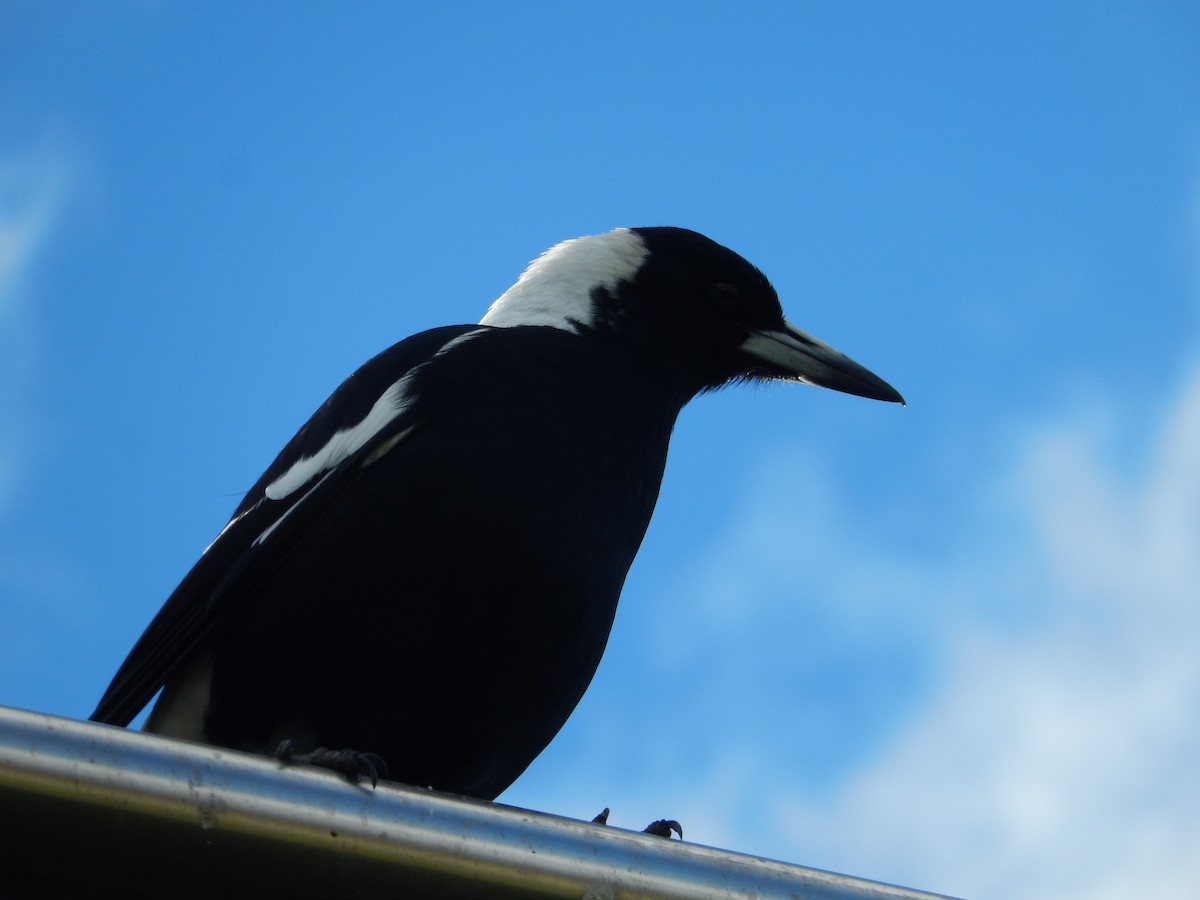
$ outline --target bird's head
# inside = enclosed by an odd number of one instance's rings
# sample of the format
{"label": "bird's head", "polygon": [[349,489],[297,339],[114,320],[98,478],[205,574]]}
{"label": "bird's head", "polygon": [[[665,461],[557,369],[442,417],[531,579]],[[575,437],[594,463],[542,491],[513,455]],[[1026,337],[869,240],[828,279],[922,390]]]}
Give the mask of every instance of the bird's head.
{"label": "bird's head", "polygon": [[830,346],[785,320],[776,292],[765,276],[738,254],[691,230],[669,227],[621,229],[559,243],[529,265],[516,284],[494,303],[480,324],[504,327],[523,325],[547,326],[621,340],[666,362],[693,393],[740,379],[775,379],[796,380],[865,397],[903,403],[901,395],[885,381]]}

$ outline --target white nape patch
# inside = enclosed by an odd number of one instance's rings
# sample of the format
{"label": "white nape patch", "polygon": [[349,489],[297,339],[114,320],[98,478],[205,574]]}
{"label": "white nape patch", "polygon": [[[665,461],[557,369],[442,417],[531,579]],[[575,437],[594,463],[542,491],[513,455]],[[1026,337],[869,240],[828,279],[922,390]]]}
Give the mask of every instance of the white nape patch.
{"label": "white nape patch", "polygon": [[365,417],[353,427],[339,431],[315,454],[300,459],[266,488],[265,495],[270,500],[284,499],[322,473],[335,467],[362,447],[374,436],[402,413],[408,404],[408,389],[416,368],[389,387],[375,403]]}
{"label": "white nape patch", "polygon": [[532,325],[553,327],[569,331],[577,331],[575,323],[591,324],[591,293],[595,288],[603,287],[611,291],[622,281],[632,279],[646,259],[648,251],[642,239],[628,228],[618,228],[608,233],[569,240],[552,247],[529,265],[515,284],[493,303],[481,321],[481,325],[504,327]]}

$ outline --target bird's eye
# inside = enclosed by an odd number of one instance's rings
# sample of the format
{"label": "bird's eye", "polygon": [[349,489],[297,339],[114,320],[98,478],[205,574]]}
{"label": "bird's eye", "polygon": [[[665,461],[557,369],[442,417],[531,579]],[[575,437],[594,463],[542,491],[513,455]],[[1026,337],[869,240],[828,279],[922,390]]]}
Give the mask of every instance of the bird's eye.
{"label": "bird's eye", "polygon": [[710,296],[717,308],[724,311],[733,311],[739,306],[740,296],[736,287],[727,283],[715,283],[710,288]]}

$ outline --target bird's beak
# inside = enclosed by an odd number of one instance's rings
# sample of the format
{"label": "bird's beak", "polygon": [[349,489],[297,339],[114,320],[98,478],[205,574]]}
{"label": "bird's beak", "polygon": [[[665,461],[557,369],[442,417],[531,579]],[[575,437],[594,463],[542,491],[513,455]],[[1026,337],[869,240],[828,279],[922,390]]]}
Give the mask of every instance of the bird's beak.
{"label": "bird's beak", "polygon": [[868,398],[905,404],[903,397],[884,380],[829,345],[785,321],[782,329],[768,329],[752,332],[739,349],[746,354],[770,365],[773,374],[827,388]]}

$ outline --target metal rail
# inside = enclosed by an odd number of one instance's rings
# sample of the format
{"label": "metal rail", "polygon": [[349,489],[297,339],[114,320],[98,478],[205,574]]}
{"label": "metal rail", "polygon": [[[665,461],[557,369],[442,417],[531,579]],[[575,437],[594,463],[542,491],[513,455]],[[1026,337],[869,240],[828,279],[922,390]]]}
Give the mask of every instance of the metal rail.
{"label": "metal rail", "polygon": [[932,895],[712,848],[389,783],[374,789],[353,785],[331,773],[304,767],[285,768],[270,759],[111,727],[0,707],[0,892],[3,896],[258,897],[542,897],[627,898],[803,897],[812,900],[918,900]]}

